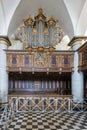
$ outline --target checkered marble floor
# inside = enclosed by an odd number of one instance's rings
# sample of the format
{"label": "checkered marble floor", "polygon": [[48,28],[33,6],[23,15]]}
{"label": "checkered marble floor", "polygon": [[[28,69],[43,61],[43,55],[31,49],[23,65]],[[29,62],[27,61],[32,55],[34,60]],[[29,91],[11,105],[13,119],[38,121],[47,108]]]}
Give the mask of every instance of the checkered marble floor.
{"label": "checkered marble floor", "polygon": [[70,114],[62,112],[63,113],[17,113],[17,114],[11,123],[9,124],[8,129],[4,129],[1,124],[0,129],[1,130],[87,130],[87,113],[83,112],[85,113],[77,114],[79,113]]}

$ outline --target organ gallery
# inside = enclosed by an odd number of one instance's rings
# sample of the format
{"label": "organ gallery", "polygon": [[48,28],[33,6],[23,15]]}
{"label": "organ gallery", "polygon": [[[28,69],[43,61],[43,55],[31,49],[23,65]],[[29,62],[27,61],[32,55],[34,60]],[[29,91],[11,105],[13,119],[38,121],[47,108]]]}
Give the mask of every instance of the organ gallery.
{"label": "organ gallery", "polygon": [[[23,50],[7,49],[7,46],[12,45],[7,37],[1,37],[0,40],[5,42],[6,47],[3,53],[4,54],[6,58],[6,62],[2,60],[2,63],[6,65],[6,70],[5,72],[8,78],[8,80],[6,80],[8,85],[7,90],[3,90],[2,96],[9,94],[8,95],[5,99],[2,100],[7,100],[8,97],[13,95],[17,96],[34,95],[34,94],[39,96],[42,95],[53,96],[51,95],[61,96],[65,96],[65,97],[69,96],[75,98],[83,98],[83,93],[81,96],[80,92],[84,93],[84,97],[86,97],[86,88],[86,50],[85,52],[86,47],[86,43],[81,47],[79,48],[80,45],[82,41],[86,39],[86,37],[73,37],[71,41],[70,41],[68,45],[72,48],[68,50],[56,50],[56,44],[61,40],[64,35],[63,31],[59,25],[58,20],[52,16],[52,17],[48,18],[44,13],[42,9],[38,9],[38,13],[34,16],[33,17],[29,15],[26,19],[24,19],[22,23],[17,30],[15,34],[15,38],[20,41],[23,45]],[[84,88],[82,87],[84,83],[82,79],[80,81],[80,79],[84,74],[85,80],[85,86]],[[78,92],[78,84],[81,88]],[[79,79],[79,85],[77,82]],[[78,75],[77,77],[75,76]],[[76,77],[77,79],[74,78]]]}

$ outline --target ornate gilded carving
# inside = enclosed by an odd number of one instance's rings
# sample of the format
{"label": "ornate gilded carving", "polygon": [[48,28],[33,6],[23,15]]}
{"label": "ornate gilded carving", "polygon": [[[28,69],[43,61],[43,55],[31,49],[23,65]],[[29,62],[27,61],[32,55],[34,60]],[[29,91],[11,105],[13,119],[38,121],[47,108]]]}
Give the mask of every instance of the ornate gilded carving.
{"label": "ornate gilded carving", "polygon": [[48,62],[46,53],[34,53],[34,58],[33,56],[34,60],[34,67],[39,68],[44,68],[48,66]]}
{"label": "ornate gilded carving", "polygon": [[35,15],[35,20],[38,21],[44,21],[45,23],[46,18],[44,14],[43,13],[43,9],[41,7],[38,11],[38,15],[36,17]]}
{"label": "ornate gilded carving", "polygon": [[56,21],[55,18],[51,17],[47,22],[48,26],[55,26],[56,25]]}
{"label": "ornate gilded carving", "polygon": [[32,26],[34,23],[34,21],[32,17],[30,15],[25,21],[24,19],[24,24],[27,26]]}

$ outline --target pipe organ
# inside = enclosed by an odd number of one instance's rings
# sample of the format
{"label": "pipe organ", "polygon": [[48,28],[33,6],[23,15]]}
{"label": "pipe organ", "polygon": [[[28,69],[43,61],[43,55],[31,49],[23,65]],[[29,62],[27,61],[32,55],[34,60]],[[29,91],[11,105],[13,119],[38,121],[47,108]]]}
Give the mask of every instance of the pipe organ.
{"label": "pipe organ", "polygon": [[32,92],[42,93],[42,92],[46,93],[50,93],[55,92],[60,95],[70,94],[71,92],[71,82],[70,75],[72,71],[73,73],[73,58],[74,52],[72,51],[55,51],[55,45],[59,43],[64,35],[64,33],[58,24],[57,20],[54,20],[56,19],[52,17],[48,19],[47,19],[43,12],[44,11],[40,8],[37,15],[33,18],[30,16],[26,19],[24,21],[23,26],[19,27],[18,35],[18,39],[19,39],[23,42],[25,46],[25,50],[6,50],[7,58],[7,70],[9,73],[9,92],[25,92],[23,91],[34,93]]}
{"label": "pipe organ", "polygon": [[42,9],[41,8],[38,10],[38,14],[33,18],[30,16],[24,20],[23,25],[21,25],[17,31],[18,35],[17,37],[24,43],[25,47],[26,50],[30,52],[35,50],[38,51],[46,51],[46,52],[50,51],[54,51],[55,49],[55,45],[59,43],[57,42],[60,42],[64,35],[64,33],[58,23],[56,19],[52,17],[48,19],[44,14]]}

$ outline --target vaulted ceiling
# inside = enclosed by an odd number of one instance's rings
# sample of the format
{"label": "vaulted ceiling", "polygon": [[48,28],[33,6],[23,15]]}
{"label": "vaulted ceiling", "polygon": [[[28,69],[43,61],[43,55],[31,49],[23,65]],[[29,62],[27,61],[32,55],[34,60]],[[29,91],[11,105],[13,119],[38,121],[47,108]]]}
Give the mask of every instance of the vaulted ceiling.
{"label": "vaulted ceiling", "polygon": [[23,21],[26,17],[30,15],[34,16],[37,13],[38,9],[38,8],[42,8],[47,17],[49,17],[53,16],[58,20],[59,24],[67,35],[71,38],[75,35],[84,35],[84,34],[87,29],[87,21],[86,17],[87,11],[87,0],[31,0],[0,0],[0,35],[6,35],[10,36],[11,34],[15,32],[15,31],[18,27]]}

